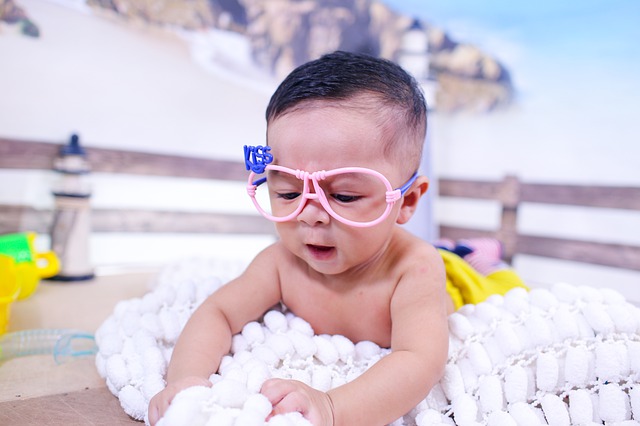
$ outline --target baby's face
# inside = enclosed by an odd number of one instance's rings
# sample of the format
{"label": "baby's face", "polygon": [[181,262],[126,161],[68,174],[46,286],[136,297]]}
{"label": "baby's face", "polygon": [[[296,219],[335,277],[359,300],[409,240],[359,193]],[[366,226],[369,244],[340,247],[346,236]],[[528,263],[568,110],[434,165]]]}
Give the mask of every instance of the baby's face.
{"label": "baby's face", "polygon": [[[380,114],[360,109],[316,104],[288,113],[272,121],[268,127],[267,140],[274,158],[273,164],[310,172],[347,167],[364,167],[380,172],[389,180],[393,188],[401,186],[406,178],[407,171],[390,160],[384,153],[384,135],[394,132],[383,132],[380,123]],[[309,200],[296,219],[276,225],[282,241],[292,252],[305,261],[316,271],[327,274],[338,274],[374,261],[386,247],[391,235],[402,199],[395,204],[390,215],[380,224],[367,228],[355,228],[341,223],[329,215],[318,201]]]}

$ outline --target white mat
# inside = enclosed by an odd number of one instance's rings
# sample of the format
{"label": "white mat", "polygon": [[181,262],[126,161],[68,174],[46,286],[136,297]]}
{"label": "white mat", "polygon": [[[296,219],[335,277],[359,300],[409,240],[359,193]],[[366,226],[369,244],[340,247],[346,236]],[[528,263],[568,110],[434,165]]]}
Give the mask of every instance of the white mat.
{"label": "white mat", "polygon": [[[484,303],[466,306],[450,316],[450,347],[445,376],[424,401],[393,425],[565,425],[576,424],[640,425],[640,309],[626,302],[623,296],[613,290],[558,284],[550,290],[535,289],[528,293],[517,288],[504,297],[494,296]],[[232,351],[223,360],[218,374],[212,376],[213,388],[195,387],[179,393],[162,421],[161,425],[309,425],[299,414],[278,415],[265,422],[272,406],[259,393],[260,385],[269,377],[293,378],[324,391],[352,380],[389,352],[370,342],[353,343],[341,336],[317,336],[305,321],[289,313],[270,310],[261,322],[252,322],[233,338]],[[163,376],[179,333],[192,312],[207,296],[242,270],[242,264],[225,264],[211,260],[186,260],[167,267],[157,280],[156,287],[144,297],[121,302],[95,334],[100,349],[96,359],[97,369],[127,414],[138,420],[145,419],[149,399],[165,386]]]}

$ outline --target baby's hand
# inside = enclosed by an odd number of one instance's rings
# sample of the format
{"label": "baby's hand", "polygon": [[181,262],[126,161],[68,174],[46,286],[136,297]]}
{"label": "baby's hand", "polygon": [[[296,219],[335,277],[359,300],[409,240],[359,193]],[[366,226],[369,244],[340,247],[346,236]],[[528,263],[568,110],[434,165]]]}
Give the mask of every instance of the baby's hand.
{"label": "baby's hand", "polygon": [[184,389],[195,386],[204,386],[211,387],[212,385],[210,381],[201,377],[192,376],[181,379],[173,383],[168,384],[164,389],[153,397],[150,401],[148,411],[148,418],[149,422],[152,426],[156,424],[163,416],[177,393]]}
{"label": "baby's hand", "polygon": [[260,392],[266,396],[273,406],[273,410],[270,416],[292,412],[299,412],[315,426],[333,426],[333,404],[328,394],[314,389],[303,383],[295,380],[272,379],[265,381]]}

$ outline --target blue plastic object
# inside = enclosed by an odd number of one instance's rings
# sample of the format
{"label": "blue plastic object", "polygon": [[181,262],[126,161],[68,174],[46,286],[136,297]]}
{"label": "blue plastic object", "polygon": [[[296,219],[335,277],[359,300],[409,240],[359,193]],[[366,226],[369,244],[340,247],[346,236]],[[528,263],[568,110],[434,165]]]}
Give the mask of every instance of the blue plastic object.
{"label": "blue plastic object", "polygon": [[270,146],[264,146],[260,145],[254,146],[244,145],[244,153],[246,170],[251,171],[257,174],[261,174],[264,173],[266,166],[273,161],[273,155],[268,151],[272,150]]}
{"label": "blue plastic object", "polygon": [[66,361],[70,358],[92,355],[97,353],[97,346],[93,335],[82,331],[66,329],[34,329],[8,333],[0,337],[0,363],[14,358],[32,355],[52,354],[56,363],[60,364]]}

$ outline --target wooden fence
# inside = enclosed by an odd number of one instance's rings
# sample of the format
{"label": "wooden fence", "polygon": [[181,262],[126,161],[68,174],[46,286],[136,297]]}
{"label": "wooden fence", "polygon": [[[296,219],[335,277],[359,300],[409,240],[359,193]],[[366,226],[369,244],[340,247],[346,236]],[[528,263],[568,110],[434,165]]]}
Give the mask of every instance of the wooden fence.
{"label": "wooden fence", "polygon": [[[631,270],[640,271],[640,247],[631,245],[585,241],[523,234],[518,231],[518,211],[522,203],[532,203],[630,210],[640,213],[640,187],[586,186],[526,183],[513,176],[507,176],[504,180],[496,182],[447,179],[439,179],[439,196],[498,201],[502,207],[500,228],[494,231],[440,225],[440,236],[455,239],[488,236],[496,237],[504,243],[507,260],[522,254],[596,264]],[[273,227],[258,215],[115,209],[94,209],[92,213],[93,232],[160,232],[273,234]],[[219,160],[97,148],[86,148],[93,172],[122,173],[137,175],[196,178],[218,180],[243,181],[247,178],[243,163]],[[49,143],[13,140],[0,138],[0,169],[29,169],[50,170],[60,146]],[[47,233],[52,216],[51,210],[39,210],[29,206],[0,204],[0,234],[28,230]]]}
{"label": "wooden fence", "polygon": [[[454,239],[475,237],[490,236],[497,238],[503,242],[507,261],[519,254],[525,254],[601,265],[640,271],[640,247],[631,245],[595,242],[523,234],[518,231],[518,211],[522,203],[530,203],[630,210],[640,213],[640,187],[589,186],[525,183],[513,176],[507,176],[504,180],[497,182],[486,182],[445,179],[439,180],[439,196],[444,197],[455,197],[498,201],[501,205],[501,219],[499,229],[491,232],[458,227],[440,226],[440,236]],[[640,234],[640,229],[628,231]]]}
{"label": "wooden fence", "polygon": [[[92,209],[92,230],[96,232],[127,232],[214,233],[253,234],[273,233],[273,227],[257,215],[245,215],[235,214],[112,209]],[[118,150],[85,147],[93,172],[154,176],[193,178],[234,181],[245,181],[246,175],[243,164],[237,162]],[[51,170],[61,145],[39,142],[29,142],[0,138],[0,169],[18,169]],[[25,206],[0,204],[0,234],[25,230],[47,233],[52,219],[52,211]]]}

